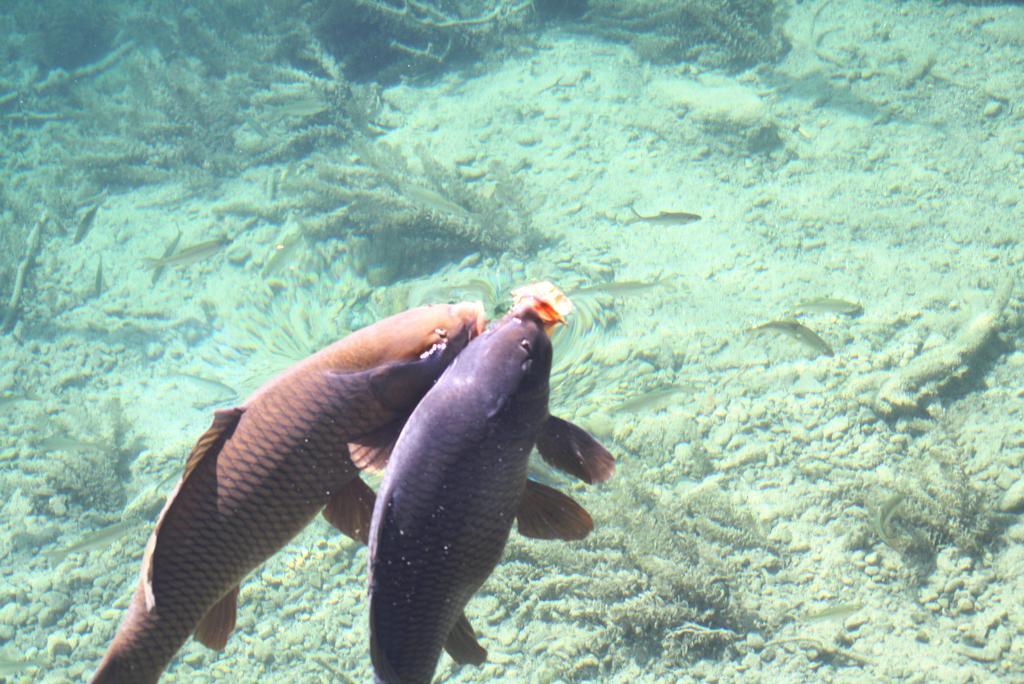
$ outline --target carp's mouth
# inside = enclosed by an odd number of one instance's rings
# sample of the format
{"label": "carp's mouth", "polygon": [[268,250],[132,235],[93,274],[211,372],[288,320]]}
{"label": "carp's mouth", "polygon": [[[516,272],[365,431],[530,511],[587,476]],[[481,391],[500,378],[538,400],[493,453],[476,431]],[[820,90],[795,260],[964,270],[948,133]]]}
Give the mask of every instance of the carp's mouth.
{"label": "carp's mouth", "polygon": [[470,307],[470,313],[472,316],[472,324],[469,336],[470,340],[483,333],[488,323],[486,309],[484,305],[481,301],[476,301],[472,302],[467,302],[465,306]]}
{"label": "carp's mouth", "polygon": [[[466,301],[451,305],[451,316],[460,322],[460,332],[464,329],[468,330],[467,342],[473,338],[483,333],[488,323],[485,305],[480,301]],[[451,332],[443,328],[439,328],[434,331],[436,335],[447,337]]]}
{"label": "carp's mouth", "polygon": [[460,351],[474,338],[481,334],[486,329],[487,321],[484,305],[480,302],[463,302],[453,306],[453,315],[459,322],[453,330],[439,326],[432,331],[433,342],[426,350],[421,353],[419,358],[424,359],[436,353],[442,353],[452,346],[455,353]]}

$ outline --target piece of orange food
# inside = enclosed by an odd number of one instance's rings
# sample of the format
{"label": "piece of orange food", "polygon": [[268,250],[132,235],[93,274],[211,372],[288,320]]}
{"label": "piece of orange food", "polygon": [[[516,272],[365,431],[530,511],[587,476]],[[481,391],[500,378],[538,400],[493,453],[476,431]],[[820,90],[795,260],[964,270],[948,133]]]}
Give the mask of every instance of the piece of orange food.
{"label": "piece of orange food", "polygon": [[557,287],[549,281],[541,281],[523,286],[512,291],[513,303],[513,310],[525,305],[533,308],[539,315],[545,326],[545,330],[549,335],[556,324],[566,324],[566,317],[571,313],[573,306],[568,297]]}

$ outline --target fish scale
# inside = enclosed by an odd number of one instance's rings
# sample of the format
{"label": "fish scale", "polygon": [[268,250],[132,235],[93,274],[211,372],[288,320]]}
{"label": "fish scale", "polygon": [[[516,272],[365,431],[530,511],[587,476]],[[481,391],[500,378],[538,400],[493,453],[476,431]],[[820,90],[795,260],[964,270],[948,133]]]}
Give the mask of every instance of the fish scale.
{"label": "fish scale", "polygon": [[[241,411],[236,425],[218,452],[218,431],[230,426],[231,412],[220,412],[208,432],[198,441],[196,449],[208,447],[214,451],[195,461],[190,456],[185,475],[162,513],[150,543],[149,561],[153,606],[147,607],[146,568],[125,619],[92,682],[154,682],[207,614],[240,583],[243,578],[299,533],[336,493],[357,478],[359,470],[348,457],[346,443],[396,420],[395,411],[407,413],[478,326],[479,306],[459,305],[410,310],[361,331],[301,362],[256,392]],[[347,385],[332,371],[373,369],[387,361],[404,362],[417,373],[403,386],[401,406],[390,409],[368,389],[377,376]],[[445,347],[437,348],[439,327],[453,332]],[[234,617],[219,637],[226,640]],[[362,349],[375,344],[385,349]]]}

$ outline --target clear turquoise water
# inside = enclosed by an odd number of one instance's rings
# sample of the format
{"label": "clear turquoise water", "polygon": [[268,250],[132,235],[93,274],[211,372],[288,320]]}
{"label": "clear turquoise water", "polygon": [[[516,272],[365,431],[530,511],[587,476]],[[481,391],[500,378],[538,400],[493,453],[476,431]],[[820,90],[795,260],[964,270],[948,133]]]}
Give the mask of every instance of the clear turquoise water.
{"label": "clear turquoise water", "polygon": [[[585,425],[620,457],[615,479],[590,489],[537,466],[536,475],[572,494],[594,515],[595,531],[581,543],[537,542],[512,535],[503,561],[466,611],[491,655],[484,666],[459,668],[443,657],[437,675],[449,681],[1022,681],[1019,572],[1024,532],[1014,513],[1021,468],[1020,238],[1022,226],[1024,8],[1018,3],[849,2],[624,4],[593,0],[582,17],[574,3],[462,3],[463,21],[450,24],[456,4],[364,5],[359,24],[347,3],[200,4],[184,9],[125,3],[6,3],[0,17],[0,309],[6,326],[0,349],[0,682],[85,681],[98,664],[128,602],[147,535],[212,409],[236,404],[277,371],[352,330],[417,303],[471,298],[500,313],[512,287],[546,277],[567,290],[577,306],[569,327],[557,337],[551,411]],[[237,629],[223,654],[189,642],[166,673],[165,681],[369,681],[365,553],[319,520],[243,583]],[[152,262],[175,254],[157,277]]]}

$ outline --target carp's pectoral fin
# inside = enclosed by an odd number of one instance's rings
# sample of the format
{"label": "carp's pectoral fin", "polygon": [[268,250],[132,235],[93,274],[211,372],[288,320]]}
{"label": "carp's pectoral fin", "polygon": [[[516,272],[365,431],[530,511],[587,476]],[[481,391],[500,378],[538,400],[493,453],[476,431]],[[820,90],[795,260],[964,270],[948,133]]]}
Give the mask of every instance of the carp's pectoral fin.
{"label": "carp's pectoral fin", "polygon": [[220,452],[227,440],[231,438],[245,410],[243,406],[215,411],[213,422],[198,440],[189,454],[182,477],[164,505],[159,515],[153,531],[147,543],[143,558],[141,573],[146,606],[147,610],[153,610],[156,600],[152,586],[153,568],[153,556],[159,542],[159,536],[164,519],[173,505],[178,494],[186,484],[190,476],[205,458],[216,456]]}
{"label": "carp's pectoral fin", "polygon": [[236,623],[237,603],[240,587],[236,585],[208,611],[196,627],[195,638],[208,648],[219,651],[223,650]]}
{"label": "carp's pectoral fin", "polygon": [[403,411],[410,411],[440,376],[444,369],[444,355],[435,349],[426,352],[416,359],[408,361],[398,362],[376,368],[372,371],[374,375],[372,387],[374,394],[382,404]]}
{"label": "carp's pectoral fin", "polygon": [[607,449],[583,429],[565,420],[550,415],[537,439],[537,448],[543,459],[552,466],[561,470],[589,484],[608,480],[615,473],[615,459]]}
{"label": "carp's pectoral fin", "polygon": [[593,520],[587,511],[571,498],[557,490],[529,479],[527,484],[516,515],[519,533],[527,537],[538,539],[556,539],[569,541],[584,539],[593,529]]}
{"label": "carp's pectoral fin", "polygon": [[375,492],[364,482],[360,478],[356,477],[332,495],[323,511],[324,518],[333,526],[347,536],[368,545],[369,532],[375,501]]}
{"label": "carp's pectoral fin", "polygon": [[348,444],[350,460],[360,469],[370,472],[380,472],[386,467],[391,454],[392,449],[405,422],[406,417],[404,415],[397,420]]}
{"label": "carp's pectoral fin", "polygon": [[481,665],[487,660],[487,650],[480,646],[476,638],[475,632],[464,613],[463,613],[449,634],[444,648],[457,663],[462,664]]}
{"label": "carp's pectoral fin", "polygon": [[429,353],[413,360],[396,362],[358,371],[325,371],[325,377],[332,392],[345,402],[350,402],[353,397],[361,398],[357,412],[363,417],[372,415],[377,424],[390,423],[411,410],[441,374],[443,367],[442,354]]}

